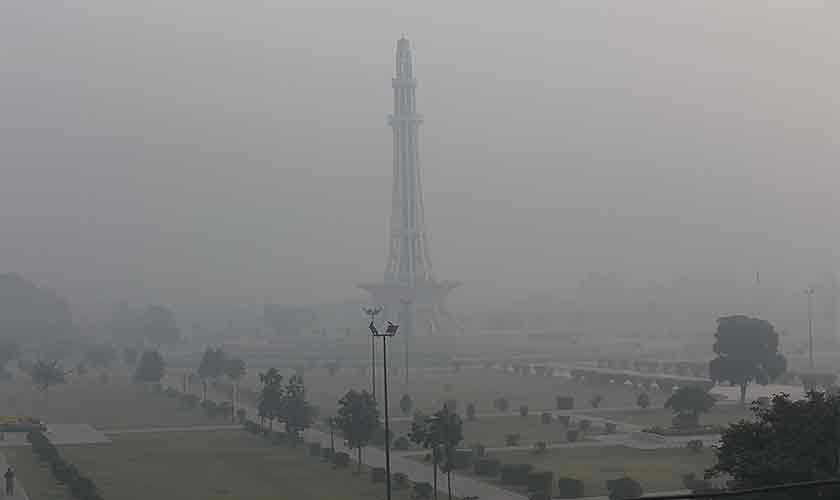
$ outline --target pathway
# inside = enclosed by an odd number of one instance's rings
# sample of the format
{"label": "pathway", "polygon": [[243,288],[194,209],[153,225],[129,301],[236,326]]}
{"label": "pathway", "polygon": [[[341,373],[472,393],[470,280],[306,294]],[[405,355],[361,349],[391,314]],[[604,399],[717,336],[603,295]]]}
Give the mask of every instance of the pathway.
{"label": "pathway", "polygon": [[[18,500],[30,500],[26,493],[21,483],[16,479],[15,482],[15,495],[11,497],[4,496],[3,499]],[[9,465],[4,455],[0,452],[0,474],[5,473]],[[2,483],[3,491],[5,493],[5,482],[0,479],[0,483]]]}
{"label": "pathway", "polygon": [[130,429],[105,429],[101,431],[107,435],[135,434],[136,433],[154,433],[177,432],[209,431],[232,430],[239,430],[243,427],[240,425],[204,425],[200,426],[161,427],[128,428]]}

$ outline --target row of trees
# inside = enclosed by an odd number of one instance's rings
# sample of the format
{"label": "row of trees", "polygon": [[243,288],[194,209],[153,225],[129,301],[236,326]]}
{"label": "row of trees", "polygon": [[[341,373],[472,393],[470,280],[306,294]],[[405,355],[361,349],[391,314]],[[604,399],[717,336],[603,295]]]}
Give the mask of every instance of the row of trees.
{"label": "row of trees", "polygon": [[290,377],[284,386],[284,378],[277,369],[272,368],[258,376],[262,387],[258,397],[257,411],[261,426],[265,426],[265,421],[269,421],[269,429],[273,429],[274,421],[285,424],[286,432],[296,440],[302,431],[311,426],[316,413],[315,409],[306,399],[306,393],[303,378],[297,375]]}

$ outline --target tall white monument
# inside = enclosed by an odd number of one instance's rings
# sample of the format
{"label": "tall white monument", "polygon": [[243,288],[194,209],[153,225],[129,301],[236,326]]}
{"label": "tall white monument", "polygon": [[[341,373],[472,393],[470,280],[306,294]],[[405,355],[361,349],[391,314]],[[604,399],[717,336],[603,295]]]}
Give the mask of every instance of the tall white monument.
{"label": "tall white monument", "polygon": [[419,163],[419,148],[418,131],[423,117],[417,113],[415,92],[417,85],[414,72],[412,52],[408,38],[403,37],[397,41],[395,77],[391,80],[394,91],[394,112],[387,118],[393,133],[393,185],[388,257],[383,283],[359,285],[370,293],[375,304],[385,307],[385,317],[395,318],[403,326],[406,335],[421,334],[455,334],[460,328],[445,306],[444,300],[447,294],[461,283],[450,281],[437,281],[433,275],[425,222]]}

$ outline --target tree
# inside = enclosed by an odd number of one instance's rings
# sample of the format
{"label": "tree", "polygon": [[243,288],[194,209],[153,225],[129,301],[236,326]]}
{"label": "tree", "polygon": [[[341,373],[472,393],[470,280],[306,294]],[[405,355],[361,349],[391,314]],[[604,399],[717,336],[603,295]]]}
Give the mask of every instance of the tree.
{"label": "tree", "polygon": [[147,350],[142,355],[135,371],[134,376],[134,380],[139,383],[160,383],[163,377],[165,370],[165,364],[162,356],[158,350]]}
{"label": "tree", "polygon": [[144,310],[140,318],[140,328],[143,338],[151,343],[159,345],[164,344],[176,344],[180,339],[180,330],[177,324],[174,313],[168,307],[158,305],[148,307]]}
{"label": "tree", "polygon": [[362,457],[362,448],[370,443],[380,426],[378,405],[371,394],[366,391],[359,392],[351,389],[339,401],[339,406],[335,423],[342,432],[348,447],[357,449],[358,455],[359,472],[361,471]]}
{"label": "tree", "polygon": [[226,376],[232,381],[233,385],[231,404],[235,415],[238,400],[239,384],[246,372],[246,366],[244,360],[237,358],[228,358],[225,362],[224,371]]}
{"label": "tree", "polygon": [[[749,488],[788,483],[836,478],[840,473],[840,396],[811,392],[806,399],[794,401],[786,394],[775,395],[769,406],[764,407],[755,402],[751,408],[756,418],[752,420],[742,420],[731,425],[721,436],[721,444],[716,448],[717,464],[707,471],[706,477],[722,475],[733,478],[739,488]],[[835,495],[824,495],[823,498],[837,498],[835,490]]]}
{"label": "tree", "polygon": [[702,388],[694,386],[680,387],[675,393],[671,395],[665,403],[664,407],[674,411],[677,417],[676,422],[689,423],[693,426],[697,425],[700,413],[707,413],[715,404],[715,399]]}
{"label": "tree", "polygon": [[648,394],[646,393],[642,393],[638,395],[636,403],[640,408],[645,409],[649,407],[650,403],[650,398]]}
{"label": "tree", "polygon": [[209,380],[214,380],[225,374],[226,366],[226,355],[222,348],[215,348],[208,347],[205,351],[200,361],[197,373],[202,382],[202,400],[207,401],[207,386]]}
{"label": "tree", "polygon": [[283,378],[276,368],[272,368],[267,371],[259,374],[259,379],[262,386],[258,399],[258,404],[257,409],[261,426],[263,426],[265,418],[269,420],[270,428],[273,428],[273,421],[282,415],[284,399],[284,388],[282,385]]}
{"label": "tree", "polygon": [[463,439],[463,435],[462,422],[458,414],[444,405],[443,409],[437,412],[431,420],[429,426],[431,434],[437,436],[437,440],[440,444],[443,455],[444,461],[442,465],[442,469],[447,475],[448,499],[452,500],[451,473],[455,468],[454,453],[458,445]]}
{"label": "tree", "polygon": [[304,384],[302,377],[295,375],[290,378],[285,389],[282,408],[282,412],[286,426],[287,433],[291,435],[294,443],[301,432],[310,426],[313,421],[314,412],[312,406],[306,401]]}
{"label": "tree", "polygon": [[740,386],[740,402],[744,405],[747,385],[754,381],[762,385],[767,384],[786,370],[787,363],[785,357],[778,352],[779,336],[772,325],[767,321],[742,315],[733,315],[719,318],[715,338],[714,351],[717,357],[710,362],[709,369],[712,380],[716,382],[727,382]]}
{"label": "tree", "polygon": [[19,342],[15,339],[11,338],[2,338],[0,341],[0,372],[6,373],[5,366],[10,362],[19,358],[22,354]]}
{"label": "tree", "polygon": [[56,360],[49,361],[39,360],[33,366],[30,373],[33,382],[39,390],[43,391],[47,396],[49,387],[65,383],[67,382],[65,376],[71,372],[64,370],[60,362]]}
{"label": "tree", "polygon": [[426,449],[431,451],[433,463],[433,490],[434,500],[437,500],[437,473],[439,461],[440,436],[434,433],[431,424],[432,418],[425,415],[421,412],[417,412],[414,416],[411,426],[411,430],[408,436],[411,441]]}
{"label": "tree", "polygon": [[399,404],[401,410],[404,415],[408,415],[411,414],[413,407],[413,400],[409,394],[404,394],[400,400]]}
{"label": "tree", "polygon": [[128,366],[133,367],[137,362],[139,354],[137,347],[125,347],[122,352],[122,359],[124,363]]}

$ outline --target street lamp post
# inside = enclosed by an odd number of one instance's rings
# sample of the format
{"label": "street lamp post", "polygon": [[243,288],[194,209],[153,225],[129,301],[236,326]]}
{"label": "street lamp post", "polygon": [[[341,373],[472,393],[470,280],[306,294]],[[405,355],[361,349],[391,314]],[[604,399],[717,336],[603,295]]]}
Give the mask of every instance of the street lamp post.
{"label": "street lamp post", "polygon": [[383,377],[385,436],[386,480],[386,500],[391,500],[391,483],[390,460],[390,440],[389,421],[388,394],[387,349],[387,338],[395,336],[400,326],[389,321],[388,320],[385,332],[380,333],[376,328],[372,320],[369,326],[373,338],[378,337],[382,337],[383,355]]}
{"label": "street lamp post", "polygon": [[369,329],[372,333],[371,340],[371,393],[375,401],[376,399],[375,368],[375,330],[374,321],[376,316],[382,311],[382,307],[374,307],[370,308],[363,308],[364,313],[370,318]]}
{"label": "street lamp post", "polygon": [[813,331],[812,308],[812,298],[815,292],[814,288],[809,288],[804,291],[807,297],[808,328],[809,340],[809,365],[811,370],[814,371],[813,339]]}

